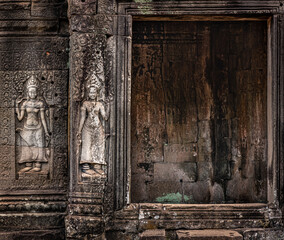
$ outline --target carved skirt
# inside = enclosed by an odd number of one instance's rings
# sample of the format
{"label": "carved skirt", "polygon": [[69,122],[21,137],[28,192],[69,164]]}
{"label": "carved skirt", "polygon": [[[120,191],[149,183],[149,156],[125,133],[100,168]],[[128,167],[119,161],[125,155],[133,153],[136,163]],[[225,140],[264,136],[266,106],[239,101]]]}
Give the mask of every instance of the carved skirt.
{"label": "carved skirt", "polygon": [[45,157],[45,140],[42,126],[40,124],[34,127],[30,127],[24,126],[23,130],[20,133],[20,158],[19,163],[38,162],[47,162],[46,158]]}
{"label": "carved skirt", "polygon": [[105,136],[104,129],[102,125],[95,127],[90,128],[85,125],[82,131],[82,146],[81,153],[80,164],[89,163],[106,165],[105,156]]}

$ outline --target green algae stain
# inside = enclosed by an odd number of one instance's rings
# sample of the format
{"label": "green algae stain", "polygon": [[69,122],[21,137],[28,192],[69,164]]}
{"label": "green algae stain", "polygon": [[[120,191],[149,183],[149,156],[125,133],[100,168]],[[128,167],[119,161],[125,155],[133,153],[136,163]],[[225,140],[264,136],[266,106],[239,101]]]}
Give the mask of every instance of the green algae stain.
{"label": "green algae stain", "polygon": [[163,203],[177,203],[188,202],[190,200],[188,196],[187,195],[181,196],[183,195],[178,192],[176,193],[170,193],[164,196],[160,197],[158,197],[156,198],[156,202]]}

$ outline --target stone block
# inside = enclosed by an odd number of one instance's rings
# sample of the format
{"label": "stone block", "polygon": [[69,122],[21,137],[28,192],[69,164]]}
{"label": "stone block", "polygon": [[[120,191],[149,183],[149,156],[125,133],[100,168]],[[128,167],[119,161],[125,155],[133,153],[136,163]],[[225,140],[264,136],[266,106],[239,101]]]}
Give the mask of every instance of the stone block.
{"label": "stone block", "polygon": [[283,240],[284,238],[284,230],[282,229],[262,229],[256,228],[258,229],[249,229],[243,232],[244,238],[244,240]]}
{"label": "stone block", "polygon": [[211,185],[209,181],[198,181],[191,184],[186,184],[185,187],[185,194],[192,197],[189,197],[196,203],[205,203],[209,201],[210,191]]}
{"label": "stone block", "polygon": [[213,203],[223,203],[221,202],[225,201],[224,191],[221,185],[215,182],[213,186],[211,186],[210,195],[211,195],[210,198],[210,202]]}
{"label": "stone block", "polygon": [[193,143],[194,144],[170,144],[164,145],[164,161],[167,162],[196,162],[197,150],[197,144]]}
{"label": "stone block", "polygon": [[88,216],[69,216],[65,218],[65,225],[69,227],[66,228],[66,236],[68,240],[68,238],[75,239],[82,239],[86,236],[92,237],[100,235],[103,231],[104,225],[101,218],[94,217]]}
{"label": "stone block", "polygon": [[198,175],[198,180],[201,181],[206,181],[210,179],[212,179],[213,173],[213,169],[212,162],[204,162],[202,161],[197,163]]}
{"label": "stone block", "polygon": [[[36,230],[49,229],[55,229],[61,227],[63,228],[64,224],[64,221],[65,213],[5,213],[1,213],[0,216],[0,230],[4,232],[5,231],[19,231],[23,229],[27,230],[30,229]],[[2,239],[1,237],[0,235],[0,239]]]}
{"label": "stone block", "polygon": [[95,14],[97,13],[97,0],[83,0],[85,1],[77,0],[72,0],[69,5],[70,9],[69,8],[70,14],[84,15],[88,15]]}
{"label": "stone block", "polygon": [[159,181],[167,181],[180,182],[181,180],[184,182],[194,182],[196,178],[196,163],[155,163],[154,166],[154,182]]}
{"label": "stone block", "polygon": [[153,230],[147,230],[143,232],[140,236],[140,239],[143,240],[166,240],[166,234],[164,229],[155,229]]}
{"label": "stone block", "polygon": [[199,138],[205,139],[209,139],[211,136],[210,137],[211,133],[210,121],[208,120],[205,120],[198,122],[199,132]]}
{"label": "stone block", "polygon": [[113,34],[113,23],[114,17],[112,16],[102,14],[99,14],[95,15],[75,15],[71,17],[71,30],[77,32],[84,32],[82,33],[95,32],[105,34]]}
{"label": "stone block", "polygon": [[215,230],[185,230],[177,231],[177,239],[180,240],[243,240],[243,236],[237,232],[236,231],[226,230],[217,230],[213,229]]}
{"label": "stone block", "polygon": [[198,141],[198,157],[199,161],[211,161],[212,158],[211,155],[213,151],[212,143],[210,138],[206,139],[200,138]]}
{"label": "stone block", "polygon": [[64,236],[64,229],[57,229],[55,230],[42,230],[24,231],[4,232],[0,232],[0,239],[3,240],[39,240],[37,239],[46,240],[51,240],[49,239],[57,240],[61,240],[65,239]]}
{"label": "stone block", "polygon": [[138,239],[134,237],[137,235],[135,234],[127,233],[120,231],[110,231],[106,232],[106,234],[105,239],[108,240],[129,240]]}

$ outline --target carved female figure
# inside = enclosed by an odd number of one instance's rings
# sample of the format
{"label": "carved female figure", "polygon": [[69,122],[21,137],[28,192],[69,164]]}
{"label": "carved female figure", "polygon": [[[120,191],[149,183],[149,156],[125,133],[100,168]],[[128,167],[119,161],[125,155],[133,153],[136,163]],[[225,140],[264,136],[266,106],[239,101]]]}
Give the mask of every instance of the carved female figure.
{"label": "carved female figure", "polygon": [[[20,156],[19,163],[25,163],[25,168],[21,169],[19,173],[26,172],[37,172],[41,171],[41,164],[48,161],[46,158],[45,153],[46,141],[49,142],[49,135],[46,122],[45,115],[45,103],[42,99],[38,97],[37,88],[38,90],[38,82],[34,76],[29,78],[26,86],[27,94],[27,98],[23,98],[19,97],[16,101],[16,112],[18,120],[21,121],[24,119],[24,124],[23,128],[19,130],[20,140]],[[24,102],[21,104],[22,100]]]}
{"label": "carved female figure", "polygon": [[103,120],[107,120],[107,115],[103,103],[98,101],[98,93],[100,89],[99,82],[97,76],[93,75],[90,83],[87,87],[88,95],[87,100],[84,101],[81,107],[80,121],[79,125],[79,129],[77,137],[81,146],[80,163],[82,166],[82,173],[91,176],[99,175],[100,176],[105,174],[103,170],[103,166],[106,165],[105,156],[105,134]]}

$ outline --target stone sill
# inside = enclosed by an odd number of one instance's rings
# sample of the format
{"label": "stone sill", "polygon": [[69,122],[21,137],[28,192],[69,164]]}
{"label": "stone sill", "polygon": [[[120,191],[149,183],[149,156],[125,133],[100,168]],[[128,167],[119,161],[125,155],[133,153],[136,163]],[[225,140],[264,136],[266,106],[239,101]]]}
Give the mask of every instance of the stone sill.
{"label": "stone sill", "polygon": [[172,230],[179,229],[204,229],[208,228],[213,229],[226,229],[249,228],[265,228],[280,224],[281,220],[281,215],[276,208],[271,208],[266,204],[256,203],[234,204],[170,204],[142,203],[136,204],[134,203],[127,206],[123,209],[115,212],[111,225],[112,230],[121,229],[136,231],[140,231],[157,228],[160,229]]}

